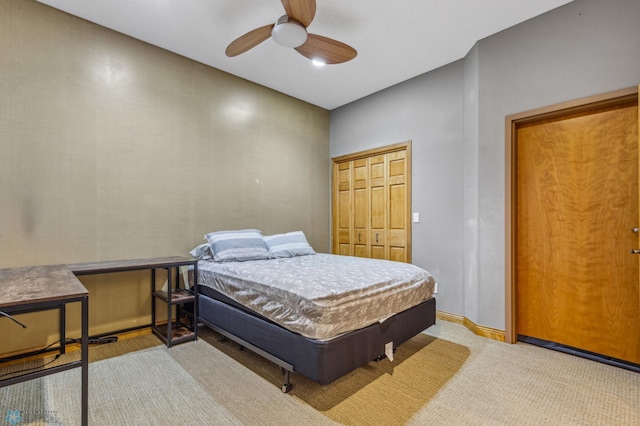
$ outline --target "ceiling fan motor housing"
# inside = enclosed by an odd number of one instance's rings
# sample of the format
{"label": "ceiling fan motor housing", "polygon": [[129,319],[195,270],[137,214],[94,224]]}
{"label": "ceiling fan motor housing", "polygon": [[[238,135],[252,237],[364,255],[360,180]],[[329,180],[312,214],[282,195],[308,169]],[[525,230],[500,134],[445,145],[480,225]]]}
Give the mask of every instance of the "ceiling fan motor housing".
{"label": "ceiling fan motor housing", "polygon": [[298,47],[305,43],[307,39],[307,32],[305,27],[298,21],[286,15],[282,15],[276,22],[271,32],[272,37],[280,46],[293,48]]}
{"label": "ceiling fan motor housing", "polygon": [[226,47],[225,54],[229,57],[234,57],[247,51],[257,46],[271,37],[278,45],[288,48],[294,48],[297,53],[313,61],[323,64],[340,64],[351,60],[356,57],[357,51],[345,43],[320,35],[307,32],[307,28],[314,19],[316,12],[316,0],[280,0],[286,13],[273,24],[264,25],[248,32],[235,39]]}

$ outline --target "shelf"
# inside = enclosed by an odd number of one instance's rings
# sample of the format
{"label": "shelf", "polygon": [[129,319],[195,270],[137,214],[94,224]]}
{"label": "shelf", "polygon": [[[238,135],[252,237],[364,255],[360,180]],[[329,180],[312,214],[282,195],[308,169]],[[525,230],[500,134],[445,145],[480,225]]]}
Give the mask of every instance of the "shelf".
{"label": "shelf", "polygon": [[[172,325],[172,330],[170,342],[172,344],[180,343],[181,342],[195,340],[196,338],[195,333],[186,326],[181,323],[174,322]],[[153,327],[154,332],[161,337],[166,341],[168,340],[167,326],[168,325],[164,324]]]}
{"label": "shelf", "polygon": [[[176,304],[187,303],[195,301],[195,295],[190,291],[182,289],[172,289],[171,294],[171,303],[172,305]],[[169,302],[168,294],[167,291],[156,291],[152,294],[155,296],[166,302]]]}
{"label": "shelf", "polygon": [[[159,291],[156,287],[156,268],[152,269],[151,280],[151,309],[152,319],[151,324],[153,332],[165,342],[168,347],[188,341],[197,341],[197,296],[196,292],[197,276],[197,261],[190,262],[194,272],[194,287],[190,289],[180,288],[180,266],[185,266],[180,260],[174,264],[166,265],[166,276],[167,280],[164,288]],[[156,310],[157,300],[167,305],[167,318],[165,324],[157,324]],[[182,317],[189,314],[191,312],[188,323],[181,321]],[[175,308],[175,319],[174,316],[174,306]],[[168,324],[171,328],[170,332]]]}

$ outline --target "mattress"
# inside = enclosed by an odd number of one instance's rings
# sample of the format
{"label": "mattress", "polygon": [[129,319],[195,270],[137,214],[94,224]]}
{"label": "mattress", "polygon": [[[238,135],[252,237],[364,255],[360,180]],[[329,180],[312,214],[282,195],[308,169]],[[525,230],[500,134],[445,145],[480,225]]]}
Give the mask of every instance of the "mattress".
{"label": "mattress", "polygon": [[216,290],[242,305],[287,329],[312,339],[324,340],[383,321],[394,314],[419,304],[433,296],[435,281],[429,272],[414,265],[392,261],[323,254],[277,259],[219,263],[211,261],[198,261],[198,284]]}

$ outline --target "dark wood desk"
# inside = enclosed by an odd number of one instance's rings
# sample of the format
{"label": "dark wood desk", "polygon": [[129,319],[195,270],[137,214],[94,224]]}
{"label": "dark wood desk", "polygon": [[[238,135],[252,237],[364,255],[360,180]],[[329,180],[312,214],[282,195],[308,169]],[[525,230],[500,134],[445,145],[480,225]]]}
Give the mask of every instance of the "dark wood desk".
{"label": "dark wood desk", "polygon": [[[155,290],[155,270],[177,268],[181,266],[193,266],[197,278],[197,259],[182,257],[156,258],[95,262],[64,265],[36,266],[0,269],[0,311],[10,314],[15,314],[56,309],[60,310],[60,350],[63,354],[65,350],[66,304],[81,302],[81,359],[61,365],[1,380],[0,387],[3,387],[78,367],[82,368],[81,379],[81,424],[84,426],[88,424],[88,313],[88,291],[76,276],[150,269],[152,273],[152,294]],[[169,305],[167,346],[185,340],[184,338],[178,340],[172,339],[171,318],[171,310]],[[172,293],[171,275],[169,272],[168,283],[168,290],[164,296],[171,303],[177,304]],[[194,305],[194,327],[192,340],[197,340],[197,301]],[[152,296],[154,306],[152,328],[163,338],[155,324],[155,297],[163,296]],[[8,325],[19,327],[17,323]],[[192,297],[195,301],[195,292]]]}
{"label": "dark wood desk", "polygon": [[148,270],[158,268],[165,268],[170,266],[197,265],[197,259],[178,256],[172,257],[165,257],[107,261],[94,262],[71,264],[66,265],[69,270],[73,272],[76,276],[97,274],[119,272],[123,272],[139,270]]}
{"label": "dark wood desk", "polygon": [[[197,297],[196,293],[197,277],[197,259],[189,257],[174,256],[168,257],[107,261],[73,264],[66,265],[76,276],[142,270],[151,270],[151,322],[150,326],[153,333],[159,337],[170,347],[175,344],[197,340]],[[192,290],[179,289],[179,270],[180,266],[191,266],[194,271],[194,281]],[[167,325],[160,326],[156,324],[156,297],[167,304]],[[180,322],[180,308],[186,304],[193,304],[193,310],[191,314],[193,318],[192,326],[188,328]],[[167,269],[167,291],[156,289],[156,269]],[[175,305],[176,309],[176,321],[172,321],[172,309]],[[176,273],[174,278],[171,272],[173,268]]]}
{"label": "dark wood desk", "polygon": [[[69,269],[63,265],[52,265],[42,266],[0,269],[0,310],[8,314],[14,314],[35,311],[57,309],[61,309],[61,335],[64,340],[64,313],[66,304],[81,302],[81,356],[80,360],[2,380],[0,380],[0,387],[3,387],[71,369],[81,367],[81,425],[88,425],[88,291]],[[61,342],[61,350],[64,351],[64,342]]]}

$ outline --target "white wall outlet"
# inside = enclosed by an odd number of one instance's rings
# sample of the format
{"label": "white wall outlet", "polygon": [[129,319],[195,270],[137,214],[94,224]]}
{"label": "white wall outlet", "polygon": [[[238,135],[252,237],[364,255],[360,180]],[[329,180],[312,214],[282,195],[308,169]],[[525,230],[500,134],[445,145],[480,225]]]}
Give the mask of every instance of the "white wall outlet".
{"label": "white wall outlet", "polygon": [[437,294],[438,292],[438,285],[436,281],[434,288],[434,294]]}
{"label": "white wall outlet", "polygon": [[418,223],[420,221],[420,217],[418,216],[420,216],[419,212],[413,212],[413,223]]}

